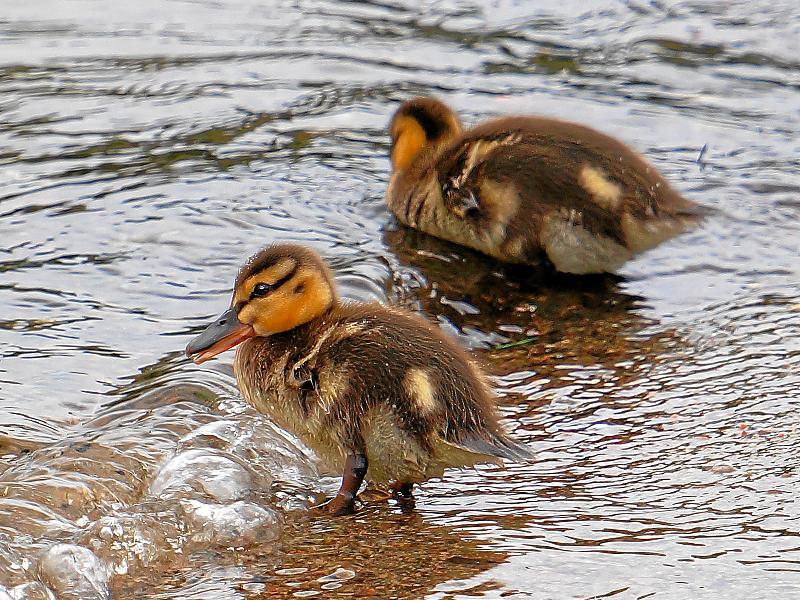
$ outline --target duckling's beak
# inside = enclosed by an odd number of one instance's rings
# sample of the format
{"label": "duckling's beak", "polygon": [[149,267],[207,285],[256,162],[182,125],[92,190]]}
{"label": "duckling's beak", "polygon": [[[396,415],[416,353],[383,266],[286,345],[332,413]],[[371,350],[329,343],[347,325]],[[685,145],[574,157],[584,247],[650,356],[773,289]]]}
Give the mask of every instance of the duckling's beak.
{"label": "duckling's beak", "polygon": [[239,321],[236,309],[232,307],[221,315],[200,334],[189,343],[186,348],[186,355],[191,358],[196,364],[200,364],[256,335],[255,331],[250,325],[244,324]]}

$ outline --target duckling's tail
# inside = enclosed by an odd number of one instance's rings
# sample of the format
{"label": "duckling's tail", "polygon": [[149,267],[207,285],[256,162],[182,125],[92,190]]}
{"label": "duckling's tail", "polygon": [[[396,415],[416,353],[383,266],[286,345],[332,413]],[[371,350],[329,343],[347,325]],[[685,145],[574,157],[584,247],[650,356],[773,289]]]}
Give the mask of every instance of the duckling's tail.
{"label": "duckling's tail", "polygon": [[487,435],[489,436],[473,437],[460,440],[459,445],[470,451],[481,454],[501,458],[520,463],[531,462],[534,458],[534,453],[528,446],[500,432]]}

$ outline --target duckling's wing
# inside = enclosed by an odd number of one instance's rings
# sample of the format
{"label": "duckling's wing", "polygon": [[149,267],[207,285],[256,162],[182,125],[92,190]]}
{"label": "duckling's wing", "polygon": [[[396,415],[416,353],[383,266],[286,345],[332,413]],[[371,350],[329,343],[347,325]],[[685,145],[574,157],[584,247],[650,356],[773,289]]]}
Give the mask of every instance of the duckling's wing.
{"label": "duckling's wing", "polygon": [[503,185],[491,187],[501,191],[511,184],[526,207],[519,210],[544,214],[549,209],[572,209],[580,213],[587,228],[624,241],[619,219],[625,211],[644,221],[660,219],[685,219],[687,227],[700,217],[703,210],[694,203],[678,194],[644,158],[620,142],[604,134],[576,124],[532,117],[499,119],[475,128],[457,144],[443,153],[437,166],[445,204],[461,213],[474,215],[483,213],[510,218],[500,208],[503,198],[486,197],[486,181]]}
{"label": "duckling's wing", "polygon": [[516,462],[529,462],[533,460],[534,456],[533,451],[526,445],[507,436],[500,434],[491,434],[488,436],[474,436],[461,439],[457,442],[451,442],[449,443],[470,452],[486,456],[505,459]]}

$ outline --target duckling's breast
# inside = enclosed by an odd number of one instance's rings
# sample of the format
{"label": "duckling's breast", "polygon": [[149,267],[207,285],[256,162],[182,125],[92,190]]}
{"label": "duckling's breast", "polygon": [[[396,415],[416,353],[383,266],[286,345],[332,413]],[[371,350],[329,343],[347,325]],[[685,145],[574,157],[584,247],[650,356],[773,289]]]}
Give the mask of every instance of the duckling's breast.
{"label": "duckling's breast", "polygon": [[[490,187],[491,191],[475,190],[474,194],[484,200],[484,212],[479,218],[464,218],[449,208],[436,170],[431,169],[415,180],[401,172],[393,176],[387,191],[387,203],[396,216],[403,224],[443,239],[466,246],[508,262],[529,262],[523,244],[511,245],[507,243],[507,224],[514,215],[518,203],[516,191],[512,186],[499,187],[494,181],[482,182],[481,186]],[[487,199],[496,201],[489,207],[486,203]]]}
{"label": "duckling's breast", "polygon": [[234,370],[240,390],[246,402],[284,429],[296,436],[318,456],[327,467],[337,471],[343,468],[345,455],[340,442],[340,432],[326,421],[324,407],[317,400],[317,393],[312,389],[310,384],[298,379],[298,374],[294,372],[295,354],[292,350],[263,338],[254,338],[241,344],[237,351],[234,363]]}

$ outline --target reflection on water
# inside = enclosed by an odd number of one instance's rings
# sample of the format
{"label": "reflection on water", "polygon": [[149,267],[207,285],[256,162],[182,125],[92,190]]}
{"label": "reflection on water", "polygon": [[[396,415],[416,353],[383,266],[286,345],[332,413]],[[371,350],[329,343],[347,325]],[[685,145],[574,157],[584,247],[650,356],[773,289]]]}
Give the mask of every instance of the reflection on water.
{"label": "reflection on water", "polygon": [[[559,339],[564,332],[579,327],[599,330],[609,323],[618,331],[644,320],[634,311],[641,298],[620,292],[617,275],[605,275],[577,277],[541,269],[500,264],[479,254],[406,228],[386,230],[384,240],[393,253],[391,275],[399,296],[394,301],[435,316],[467,345],[494,350],[489,356],[496,356],[498,352],[534,343],[544,343]],[[507,363],[509,353],[501,352],[501,363]]]}
{"label": "reflection on water", "polygon": [[[554,7],[512,2],[237,2],[147,1],[100,11],[89,1],[7,4],[0,23],[0,597],[47,598],[47,586],[61,597],[431,597],[794,598],[800,585],[797,390],[800,385],[798,86],[800,12],[792,2],[562,2]],[[198,369],[180,354],[187,340],[228,298],[230,277],[244,257],[275,239],[313,245],[330,261],[345,298],[394,302],[423,311],[479,355],[493,375],[510,428],[538,451],[535,464],[455,472],[421,487],[414,511],[404,512],[392,502],[369,501],[353,518],[331,521],[304,510],[337,486],[295,442],[242,404],[230,371],[230,357]],[[397,226],[381,201],[388,170],[385,124],[399,101],[420,92],[441,94],[471,121],[498,113],[533,112],[590,123],[638,147],[688,196],[716,211],[705,225],[627,265],[621,276],[577,279],[515,269]]]}

